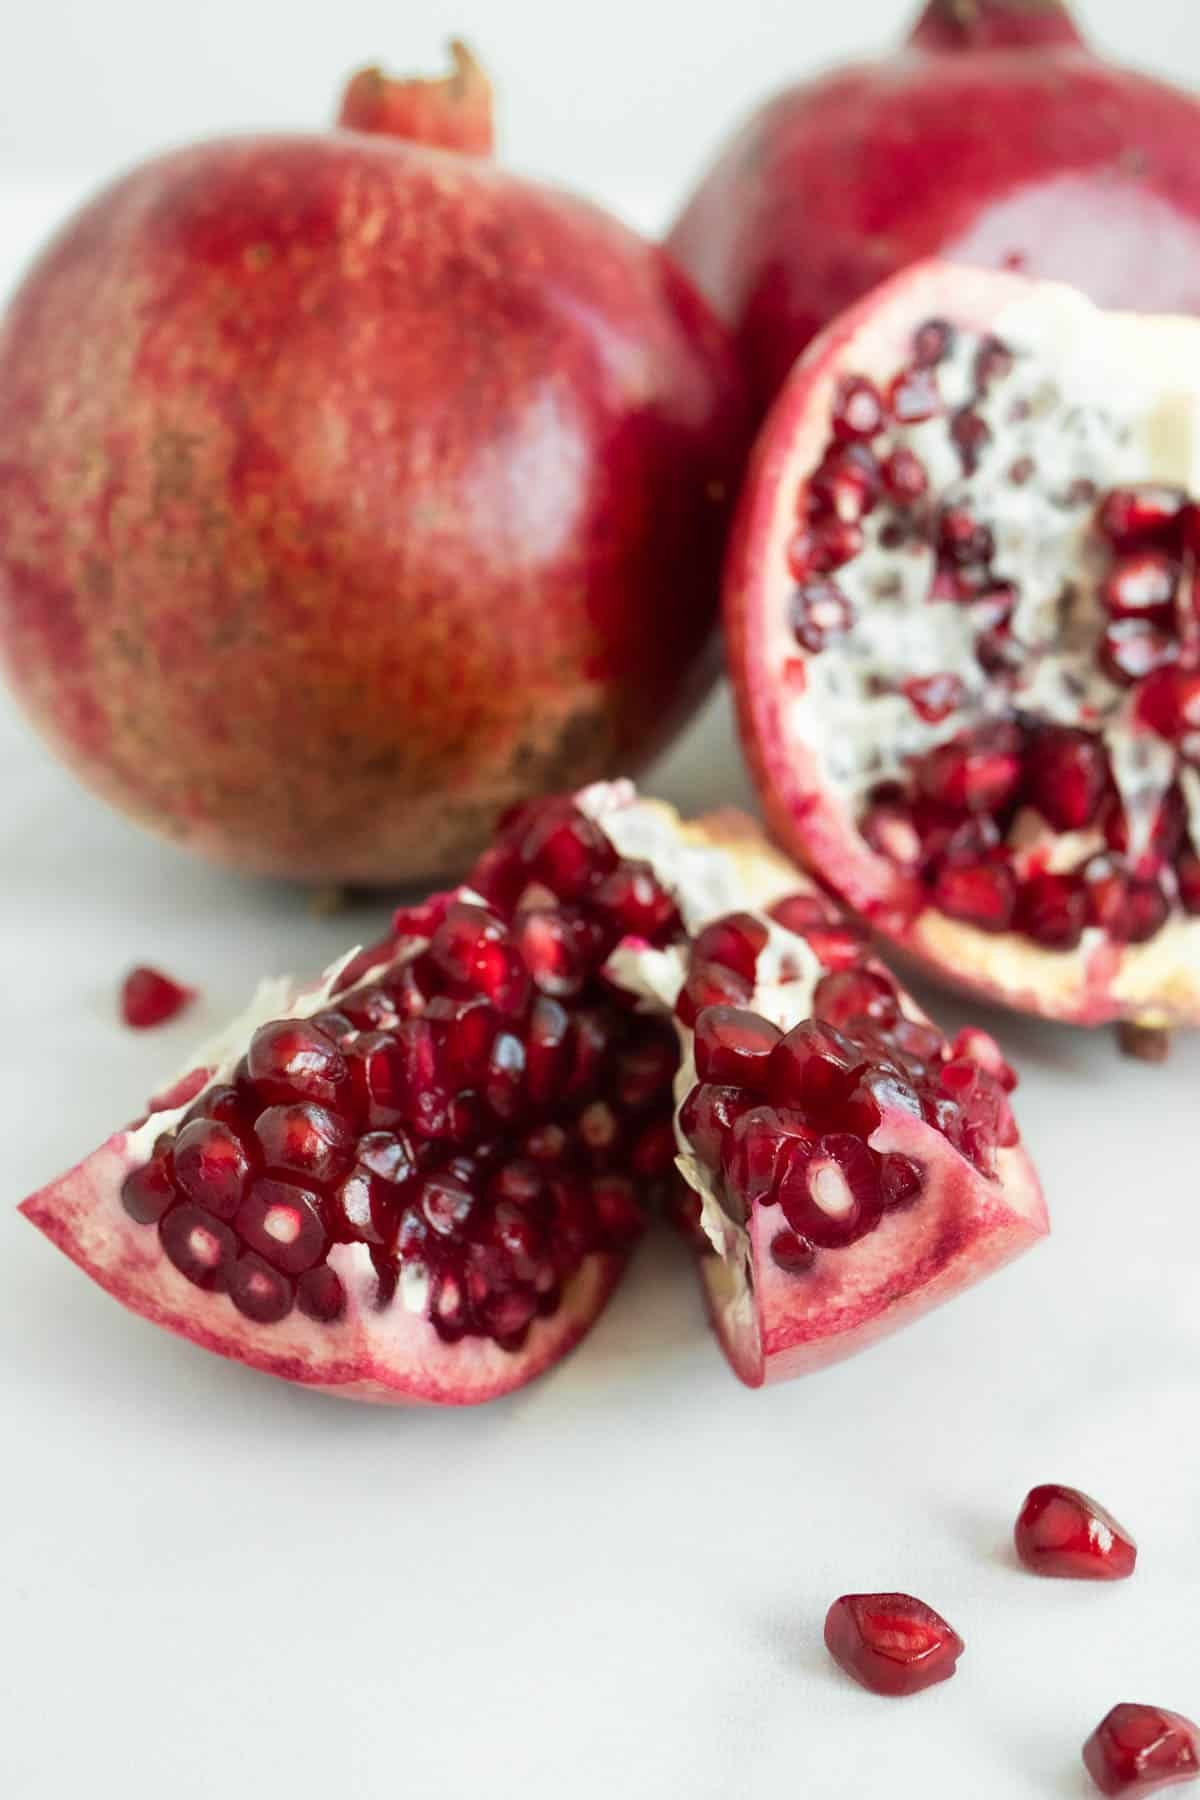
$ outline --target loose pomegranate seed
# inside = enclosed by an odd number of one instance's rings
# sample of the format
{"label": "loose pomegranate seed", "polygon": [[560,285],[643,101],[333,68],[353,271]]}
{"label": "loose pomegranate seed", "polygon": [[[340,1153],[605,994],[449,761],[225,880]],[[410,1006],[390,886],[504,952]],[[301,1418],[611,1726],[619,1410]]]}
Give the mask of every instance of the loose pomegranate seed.
{"label": "loose pomegranate seed", "polygon": [[[831,580],[809,581],[796,591],[791,604],[790,624],[795,638],[802,647],[813,653],[821,651],[832,637],[844,635],[853,623],[853,611],[847,598]],[[857,550],[850,550],[849,555],[857,554]]]}
{"label": "loose pomegranate seed", "polygon": [[1087,922],[1088,900],[1083,884],[1074,876],[1044,872],[1030,876],[1020,886],[1014,915],[1016,927],[1033,941],[1049,949],[1066,950],[1077,947]]}
{"label": "loose pomegranate seed", "polygon": [[1158,484],[1143,484],[1111,491],[1104,497],[1097,515],[1097,527],[1117,551],[1124,551],[1152,542],[1170,542],[1174,539],[1187,498],[1182,490]]}
{"label": "loose pomegranate seed", "polygon": [[988,932],[999,933],[1011,928],[1017,901],[1017,880],[1010,865],[1000,862],[948,862],[938,871],[933,888],[933,899],[938,908],[949,916]]}
{"label": "loose pomegranate seed", "polygon": [[854,1594],[841,1596],[830,1608],[825,1623],[825,1643],[832,1657],[847,1674],[874,1693],[897,1696],[912,1694],[952,1677],[964,1642],[944,1619],[921,1601],[905,1594]]}
{"label": "loose pomegranate seed", "polygon": [[779,1171],[775,1196],[790,1226],[819,1248],[838,1248],[854,1242],[876,1227],[882,1211],[880,1180],[875,1158],[866,1144],[848,1132],[823,1135],[813,1146],[798,1143],[790,1147]]}
{"label": "loose pomegranate seed", "polygon": [[779,1028],[754,1012],[727,1006],[713,1006],[700,1013],[695,1026],[694,1053],[698,1078],[701,1082],[724,1083],[762,1093],[766,1084],[770,1059],[781,1038]]}
{"label": "loose pomegranate seed", "polygon": [[813,1246],[804,1239],[791,1231],[782,1231],[773,1236],[770,1245],[770,1254],[775,1264],[787,1274],[804,1274],[813,1267],[816,1254]]}
{"label": "loose pomegranate seed", "polygon": [[945,672],[923,677],[910,678],[903,683],[903,691],[918,716],[928,723],[940,723],[963,705],[967,697],[967,689],[959,676],[949,672]]}
{"label": "loose pomegranate seed", "polygon": [[840,383],[835,399],[832,421],[834,436],[843,441],[867,440],[878,434],[883,422],[883,407],[879,393],[872,382],[861,376],[849,376]]}
{"label": "loose pomegranate seed", "polygon": [[152,967],[138,966],[129,972],[122,985],[120,997],[121,1016],[125,1024],[135,1030],[154,1028],[173,1019],[196,998],[196,990],[185,986]]}
{"label": "loose pomegranate seed", "polygon": [[807,493],[807,507],[811,518],[823,521],[825,527],[835,522],[848,527],[857,526],[875,507],[880,496],[881,474],[879,465],[871,451],[862,444],[844,444],[829,451],[810,478]]}
{"label": "loose pomegranate seed", "polygon": [[927,321],[917,329],[913,339],[913,360],[919,367],[932,367],[944,361],[953,348],[957,338],[955,327],[947,320],[938,318]]}
{"label": "loose pomegranate seed", "polygon": [[886,458],[881,467],[883,486],[890,499],[900,506],[912,506],[924,496],[928,489],[929,479],[925,466],[913,452],[901,447]]}
{"label": "loose pomegranate seed", "polygon": [[252,1170],[251,1158],[244,1141],[226,1124],[212,1118],[203,1118],[184,1125],[173,1144],[173,1165],[175,1182],[183,1195],[221,1219],[230,1220],[235,1216]]}
{"label": "loose pomegranate seed", "polygon": [[898,424],[906,426],[924,422],[934,417],[941,411],[942,401],[937,377],[932,368],[918,365],[903,371],[894,378],[887,389],[886,400],[888,413]]}
{"label": "loose pomegranate seed", "polygon": [[772,1101],[780,1106],[799,1106],[823,1113],[847,1097],[867,1059],[859,1047],[830,1024],[815,1018],[801,1022],[774,1044],[765,1073],[765,1089]]}
{"label": "loose pomegranate seed", "polygon": [[1024,1502],[1015,1526],[1015,1547],[1023,1565],[1042,1575],[1091,1580],[1117,1580],[1129,1577],[1134,1571],[1138,1551],[1131,1537],[1103,1507],[1078,1490],[1052,1483],[1033,1488]]}
{"label": "loose pomegranate seed", "polygon": [[716,963],[741,975],[745,980],[753,982],[756,976],[758,959],[768,940],[768,930],[762,920],[751,913],[741,912],[726,915],[703,928],[694,941],[690,960],[697,964],[705,962]]}
{"label": "loose pomegranate seed", "polygon": [[1112,1708],[1083,1747],[1083,1762],[1098,1789],[1107,1796],[1143,1795],[1200,1777],[1200,1727],[1181,1715],[1150,1705],[1124,1703]]}
{"label": "loose pomegranate seed", "polygon": [[1027,751],[1025,765],[1026,793],[1028,800],[1057,831],[1081,830],[1095,822],[1111,780],[1104,745],[1084,732],[1062,728],[1048,728],[1034,735]]}
{"label": "loose pomegranate seed", "polygon": [[1157,671],[1166,668],[1177,660],[1179,653],[1178,642],[1172,634],[1158,627],[1133,619],[1122,619],[1109,626],[1102,635],[1099,656],[1104,671],[1118,684],[1131,686]]}

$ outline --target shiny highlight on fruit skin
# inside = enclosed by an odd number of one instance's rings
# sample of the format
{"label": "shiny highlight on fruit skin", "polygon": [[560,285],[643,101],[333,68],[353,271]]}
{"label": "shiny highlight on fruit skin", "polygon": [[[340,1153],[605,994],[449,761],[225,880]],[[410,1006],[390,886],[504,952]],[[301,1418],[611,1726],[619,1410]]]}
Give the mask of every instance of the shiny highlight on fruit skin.
{"label": "shiny highlight on fruit skin", "polygon": [[464,52],[447,82],[401,83],[368,71],[351,82],[339,131],[215,141],[161,155],[106,188],[61,228],[16,290],[0,329],[0,661],[29,717],[88,786],[170,839],[244,870],[310,881],[376,884],[463,873],[505,805],[642,764],[683,720],[714,672],[720,557],[746,443],[742,385],[727,334],[666,254],[587,202],[509,175],[480,155],[491,130],[487,80]]}

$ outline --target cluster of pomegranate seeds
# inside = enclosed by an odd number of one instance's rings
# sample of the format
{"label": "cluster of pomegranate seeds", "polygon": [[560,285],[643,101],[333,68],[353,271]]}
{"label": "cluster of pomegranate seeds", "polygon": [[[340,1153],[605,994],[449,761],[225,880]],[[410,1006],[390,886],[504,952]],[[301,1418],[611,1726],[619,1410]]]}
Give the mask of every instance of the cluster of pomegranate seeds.
{"label": "cluster of pomegranate seeds", "polygon": [[[1146,943],[1178,912],[1200,914],[1200,865],[1179,777],[1192,766],[1200,784],[1200,508],[1182,490],[1154,483],[1103,489],[1087,475],[1042,475],[1034,454],[1014,453],[1001,467],[990,418],[1024,445],[1020,426],[1038,399],[1007,387],[1020,360],[1004,343],[931,318],[914,333],[909,361],[884,385],[850,373],[835,390],[826,451],[801,490],[799,524],[787,548],[790,630],[809,655],[843,644],[847,669],[871,668],[867,695],[894,694],[908,701],[913,727],[901,746],[901,770],[871,784],[869,762],[859,821],[866,842],[917,883],[913,898],[986,932],[1015,931],[1048,950],[1069,951],[1093,925],[1118,943]],[[1002,534],[1019,530],[1036,546],[1039,528],[1003,509],[1017,489],[1037,494],[1046,513],[1079,529],[1071,545],[1052,624],[1031,625],[1018,587],[997,565]],[[864,615],[908,603],[905,573],[919,554],[929,560],[929,585],[908,595],[917,606],[951,606],[960,621],[961,666],[897,668]],[[1122,793],[1114,769],[1110,728],[1169,747],[1151,775]],[[1052,839],[1080,833],[1074,854],[1048,862]],[[932,640],[919,626],[887,641],[915,643],[918,662]],[[934,492],[933,462],[958,474]],[[1063,434],[1078,437],[1078,420],[1064,410]],[[873,641],[879,666],[861,663]]]}
{"label": "cluster of pomegranate seeds", "polygon": [[1129,1533],[1097,1502],[1078,1490],[1056,1484],[1043,1484],[1030,1491],[1019,1514],[1014,1533],[1016,1551],[1024,1566],[1041,1575],[1088,1580],[1112,1581],[1128,1578],[1135,1570],[1138,1549]]}
{"label": "cluster of pomegranate seeds", "polygon": [[556,1310],[566,1282],[591,1250],[625,1250],[641,1230],[646,1199],[673,1177],[672,1080],[679,1052],[670,1023],[638,1013],[601,975],[617,940],[632,932],[654,944],[670,943],[681,931],[676,905],[647,865],[621,860],[603,831],[568,801],[527,806],[509,819],[470,882],[488,903],[449,894],[397,915],[390,939],[363,953],[343,972],[330,1005],[312,1017],[279,1019],[260,1026],[229,1082],[207,1088],[123,1186],[129,1216],[157,1229],[164,1254],[195,1286],[226,1294],[248,1318],[268,1324],[296,1309],[313,1319],[333,1322],[345,1309],[344,1285],[327,1258],[335,1244],[366,1245],[377,1271],[379,1303],[389,1304],[401,1278],[419,1277],[430,1319],[443,1340],[480,1335],[516,1350],[536,1317]]}
{"label": "cluster of pomegranate seeds", "polygon": [[1154,1706],[1125,1703],[1112,1708],[1083,1747],[1083,1762],[1100,1792],[1109,1796],[1138,1796],[1200,1778],[1200,1728],[1187,1718]]}
{"label": "cluster of pomegranate seeds", "polygon": [[862,934],[816,894],[796,894],[771,908],[776,922],[806,938],[824,967],[812,996],[812,1015],[785,1033],[749,1006],[768,932],[763,922],[748,914],[733,914],[708,926],[691,945],[687,974],[676,1006],[680,1019],[693,1024],[697,1081],[680,1110],[680,1128],[697,1157],[715,1177],[720,1204],[735,1223],[744,1223],[754,1206],[779,1206],[782,1226],[770,1244],[773,1261],[790,1274],[810,1270],[819,1251],[842,1249],[872,1232],[887,1211],[920,1200],[926,1171],[907,1155],[877,1152],[867,1143],[888,1109],[903,1109],[933,1125],[984,1174],[992,1175],[996,1150],[1019,1141],[1007,1095],[1016,1079],[988,1034],[970,1030],[950,1044],[934,1026],[905,1016],[893,977],[868,955]]}
{"label": "cluster of pomegranate seeds", "polygon": [[151,967],[142,965],[131,970],[123,981],[120,993],[120,1010],[123,1023],[134,1029],[150,1029],[166,1023],[178,1016],[196,997],[195,990],[178,983],[171,977]]}
{"label": "cluster of pomegranate seeds", "polygon": [[910,1695],[951,1678],[965,1646],[961,1638],[940,1614],[909,1594],[846,1594],[834,1602],[825,1618],[824,1639],[831,1656],[848,1675],[872,1692],[892,1696]]}

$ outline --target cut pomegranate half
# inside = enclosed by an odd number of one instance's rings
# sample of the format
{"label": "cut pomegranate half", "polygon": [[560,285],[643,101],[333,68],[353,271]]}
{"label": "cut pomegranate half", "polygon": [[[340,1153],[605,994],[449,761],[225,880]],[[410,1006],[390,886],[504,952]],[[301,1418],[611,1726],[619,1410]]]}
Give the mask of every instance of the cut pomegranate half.
{"label": "cut pomegranate half", "polygon": [[[24,1203],[23,1211],[97,1280],[133,1309],[201,1344],[277,1374],[366,1400],[476,1402],[518,1387],[563,1355],[599,1314],[655,1201],[684,1214],[672,1122],[681,1042],[692,1086],[691,1019],[700,1011],[699,1058],[716,1083],[707,1148],[719,1167],[734,1118],[755,1104],[749,1084],[783,1083],[789,1185],[761,1195],[761,1215],[703,1263],[710,1291],[748,1293],[748,1260],[799,1220],[808,1230],[789,1260],[778,1244],[757,1288],[765,1307],[762,1338],[720,1299],[717,1328],[748,1381],[841,1355],[994,1266],[1045,1229],[1038,1186],[1019,1148],[1000,1077],[945,1045],[815,893],[796,895],[797,872],[768,851],[750,823],[718,818],[689,826],[622,783],[517,809],[462,889],[398,913],[386,940],[346,958],[309,991],[273,984],[138,1126],[117,1134],[76,1169]],[[815,1008],[832,1023],[812,1054],[833,1059],[847,1043],[854,1077],[833,1112],[811,1071],[794,1077],[797,1038],[781,1029]],[[703,1192],[714,1184],[691,1141],[679,1166]],[[807,937],[768,919],[760,907],[790,893],[782,911]],[[808,1133],[815,1149],[803,1167],[797,1149]],[[796,1078],[817,1095],[787,1097]]]}
{"label": "cut pomegranate half", "polygon": [[1033,1488],[1024,1502],[1014,1530],[1015,1547],[1023,1565],[1041,1575],[1090,1580],[1122,1580],[1134,1574],[1138,1551],[1130,1534],[1100,1504],[1078,1490],[1056,1484],[1046,1484]]}
{"label": "cut pomegranate half", "polygon": [[[1200,1019],[1200,585],[1200,507],[1193,499],[1200,323],[1103,313],[1069,289],[1016,276],[927,263],[891,280],[828,328],[797,366],[763,430],[742,502],[725,595],[729,650],[744,740],[774,833],[886,936],[949,981],[1022,1009],[1087,1024],[1122,1019],[1157,1028]],[[927,401],[914,411],[908,393],[919,377]],[[867,426],[864,388],[881,399]]]}
{"label": "cut pomegranate half", "polygon": [[1200,1729],[1190,1719],[1154,1706],[1125,1703],[1111,1709],[1083,1748],[1083,1761],[1098,1789],[1107,1796],[1139,1796],[1200,1778]]}

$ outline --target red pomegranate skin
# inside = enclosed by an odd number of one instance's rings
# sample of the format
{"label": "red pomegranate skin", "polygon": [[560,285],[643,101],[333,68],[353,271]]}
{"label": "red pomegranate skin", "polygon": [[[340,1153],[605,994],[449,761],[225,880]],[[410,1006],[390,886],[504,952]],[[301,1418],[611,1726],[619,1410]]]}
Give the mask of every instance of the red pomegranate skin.
{"label": "red pomegranate skin", "polygon": [[741,383],[725,332],[664,253],[587,203],[510,177],[485,161],[382,136],[348,132],[214,142],[158,158],[109,188],[67,223],[25,279],[0,333],[0,647],[18,697],[54,746],[88,784],[148,827],[244,871],[370,884],[461,870],[501,808],[527,795],[640,765],[687,713],[711,671],[721,545],[744,442]]}
{"label": "red pomegranate skin", "polygon": [[901,53],[845,68],[780,93],[747,121],[705,175],[670,234],[668,245],[735,327],[759,404],[765,409],[797,355],[824,324],[884,278],[927,256],[1068,280],[1102,304],[1146,311],[1195,311],[1200,305],[1200,102],[1178,89],[1104,61],[1087,48],[1063,0],[930,0]]}

